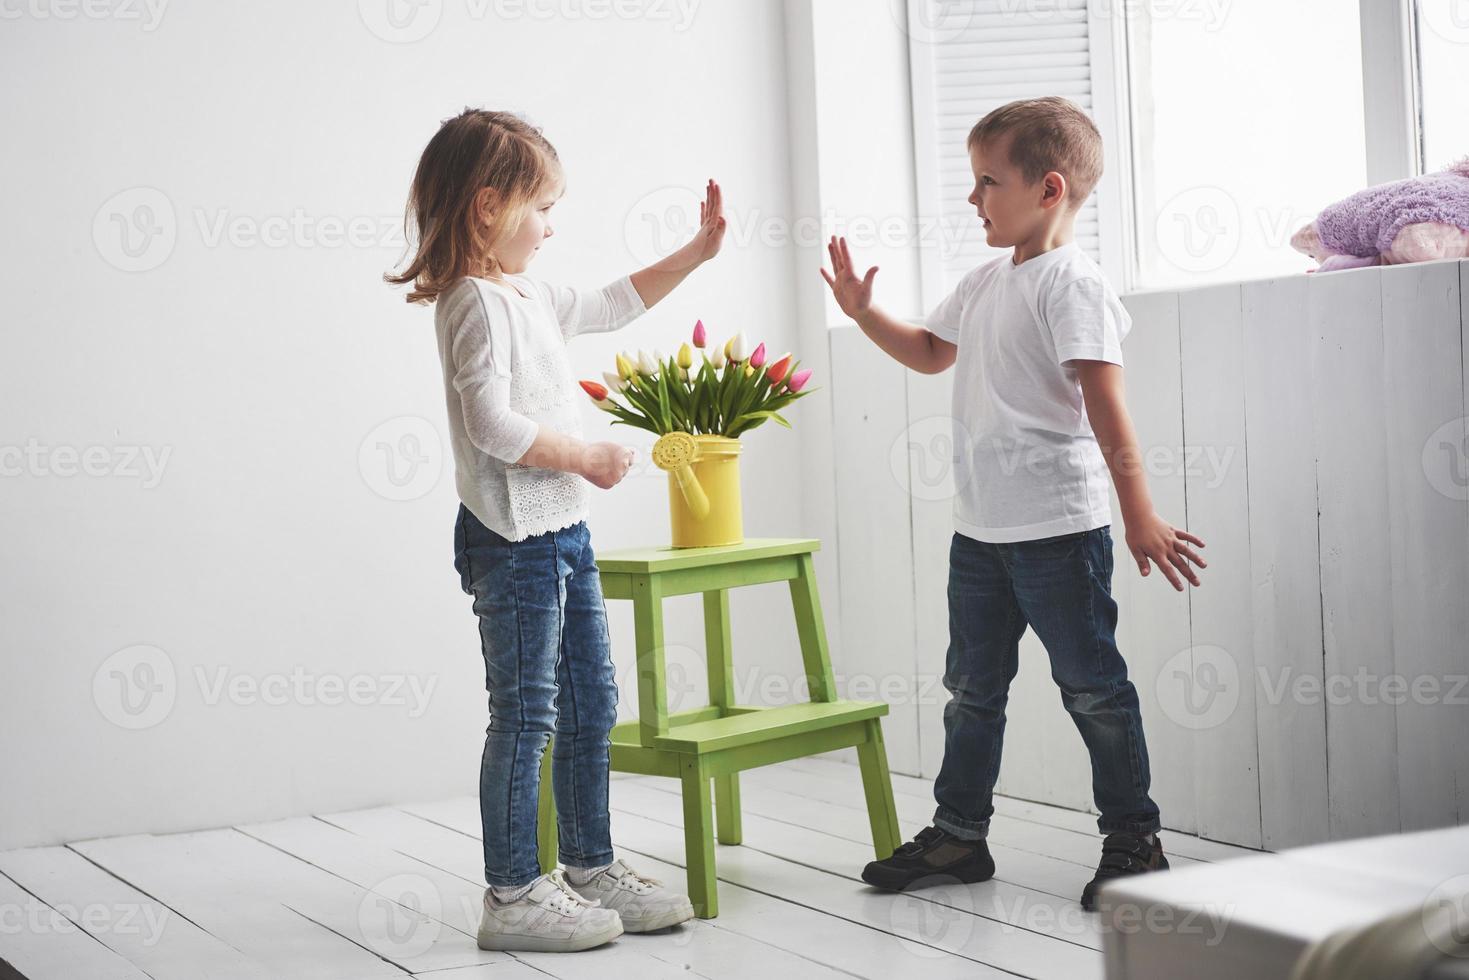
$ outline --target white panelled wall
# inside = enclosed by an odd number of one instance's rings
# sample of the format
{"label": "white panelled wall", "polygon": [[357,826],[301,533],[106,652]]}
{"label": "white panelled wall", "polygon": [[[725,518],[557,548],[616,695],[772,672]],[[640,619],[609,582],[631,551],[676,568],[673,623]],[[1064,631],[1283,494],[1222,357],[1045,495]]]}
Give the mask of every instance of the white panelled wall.
{"label": "white panelled wall", "polygon": [[[1469,262],[1446,262],[1249,282],[1125,297],[1135,323],[1124,345],[1128,396],[1158,513],[1207,541],[1201,586],[1177,593],[1158,572],[1142,579],[1128,552],[1114,496],[1114,593],[1120,606],[1118,640],[1142,700],[1156,798],[1166,827],[1238,844],[1275,849],[1318,841],[1463,823],[1469,808],[1469,476],[1466,472],[1465,326],[1469,311]],[[906,372],[853,327],[830,331],[839,513],[865,516],[840,525],[842,589],[883,587],[883,613],[912,623],[919,676],[902,686],[916,698],[922,775],[935,776],[942,756],[948,548],[952,534],[948,428],[952,371],[935,377]],[[1045,652],[1028,630],[1009,704],[1000,790],[1008,795],[1092,810],[1088,758],[1050,677]],[[861,541],[902,536],[906,528],[912,547],[890,565],[871,565]],[[850,655],[872,663],[875,654],[854,652],[864,633],[843,630]],[[900,576],[911,556],[911,585]]]}

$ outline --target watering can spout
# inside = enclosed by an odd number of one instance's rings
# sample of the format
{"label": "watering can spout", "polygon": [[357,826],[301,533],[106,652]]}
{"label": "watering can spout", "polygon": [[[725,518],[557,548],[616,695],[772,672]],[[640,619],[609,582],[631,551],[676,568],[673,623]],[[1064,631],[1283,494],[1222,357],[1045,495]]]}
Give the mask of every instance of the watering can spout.
{"label": "watering can spout", "polygon": [[692,464],[697,461],[699,454],[697,442],[691,434],[684,432],[671,432],[663,435],[655,442],[652,452],[654,463],[661,469],[672,472],[693,516],[699,520],[705,519],[710,511],[710,502],[692,469]]}

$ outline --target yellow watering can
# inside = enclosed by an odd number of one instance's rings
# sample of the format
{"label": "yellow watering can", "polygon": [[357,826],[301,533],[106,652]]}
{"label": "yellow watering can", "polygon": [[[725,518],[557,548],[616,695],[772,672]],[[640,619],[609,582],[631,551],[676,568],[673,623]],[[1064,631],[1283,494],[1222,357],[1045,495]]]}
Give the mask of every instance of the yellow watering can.
{"label": "yellow watering can", "polygon": [[743,540],[741,496],[738,465],[741,445],[738,439],[715,435],[695,435],[685,432],[670,432],[661,436],[653,445],[652,456],[655,465],[669,473],[670,514],[674,547],[705,547],[736,544]]}

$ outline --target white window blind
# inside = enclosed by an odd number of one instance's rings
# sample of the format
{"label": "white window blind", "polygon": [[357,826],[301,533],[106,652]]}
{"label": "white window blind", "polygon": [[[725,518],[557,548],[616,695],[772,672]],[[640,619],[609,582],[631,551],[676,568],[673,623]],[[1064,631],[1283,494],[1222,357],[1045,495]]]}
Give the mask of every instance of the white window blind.
{"label": "white window blind", "polygon": [[1123,261],[1119,163],[1125,156],[1115,110],[1121,73],[1113,70],[1114,24],[1089,11],[1087,0],[908,0],[910,65],[913,95],[918,210],[928,227],[922,239],[924,303],[930,309],[971,269],[1001,252],[986,245],[983,228],[967,198],[974,185],[965,141],[970,128],[987,112],[1013,100],[1054,95],[1070,99],[1093,116],[1108,148],[1103,181],[1083,205],[1076,222],[1077,243],[1104,267],[1120,290],[1128,273]]}

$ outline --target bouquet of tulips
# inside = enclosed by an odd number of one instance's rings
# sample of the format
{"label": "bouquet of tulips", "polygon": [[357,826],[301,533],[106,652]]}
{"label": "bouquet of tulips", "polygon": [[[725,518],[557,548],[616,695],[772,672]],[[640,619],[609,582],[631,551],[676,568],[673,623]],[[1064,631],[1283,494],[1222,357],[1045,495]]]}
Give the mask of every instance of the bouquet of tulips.
{"label": "bouquet of tulips", "polygon": [[711,353],[706,352],[707,334],[701,319],[693,328],[693,348],[701,351],[699,365],[695,367],[693,350],[685,341],[674,357],[665,358],[660,352],[616,355],[617,373],[604,372],[605,385],[591,381],[579,382],[597,406],[615,416],[614,424],[629,424],[661,435],[670,432],[719,435],[734,438],[772,418],[789,429],[790,423],[780,415],[780,409],[804,395],[811,369],[800,369],[789,353],[767,364],[767,353],[763,342],[749,352],[742,332]]}

